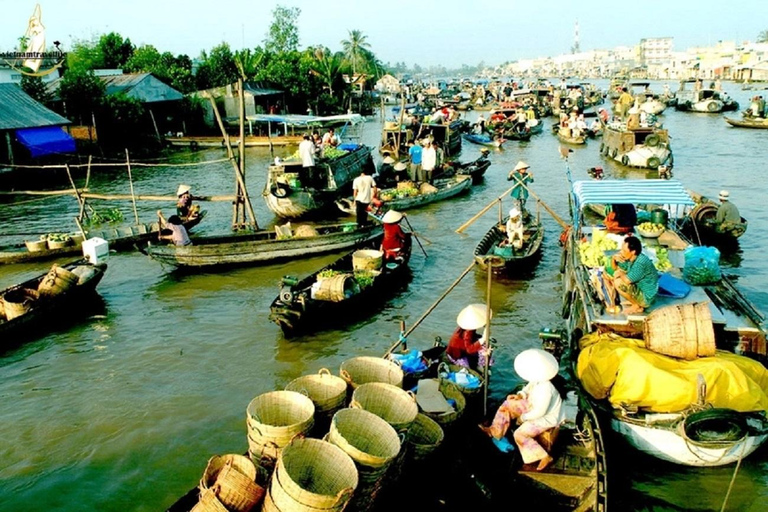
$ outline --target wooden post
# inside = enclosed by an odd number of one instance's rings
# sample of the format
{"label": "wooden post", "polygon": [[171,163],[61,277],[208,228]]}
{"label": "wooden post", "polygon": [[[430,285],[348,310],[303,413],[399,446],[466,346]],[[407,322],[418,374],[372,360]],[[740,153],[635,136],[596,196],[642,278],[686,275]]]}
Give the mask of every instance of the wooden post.
{"label": "wooden post", "polygon": [[499,223],[500,225],[503,219],[502,201],[503,200],[499,199],[499,216],[498,214],[499,219]]}
{"label": "wooden post", "polygon": [[380,108],[380,118],[383,122],[385,119],[385,108],[384,95],[380,96],[381,103]]}
{"label": "wooden post", "polygon": [[[243,183],[245,180],[245,148],[244,139],[245,135],[244,124],[245,113],[244,96],[244,87],[243,78],[238,78],[239,114],[239,129],[240,133],[239,146],[239,165],[240,173]],[[238,206],[237,215],[237,224],[245,225],[246,221],[245,207],[244,200],[240,199],[245,192],[244,188],[241,188],[238,180],[237,185]]]}
{"label": "wooden post", "polygon": [[150,115],[156,134],[158,142],[162,145],[163,140],[162,140],[155,118],[153,112],[151,108],[147,109],[149,110]]}
{"label": "wooden post", "polygon": [[401,91],[401,106],[399,118],[397,137],[397,146],[395,149],[396,158],[399,162],[400,156],[399,152],[401,147],[402,127],[405,106],[405,96]]}
{"label": "wooden post", "polygon": [[79,212],[78,219],[82,219],[85,213],[85,201],[78,190],[74,181],[68,164],[65,164],[65,168],[70,182],[74,191],[77,200],[80,207]]}
{"label": "wooden post", "polygon": [[14,163],[13,151],[11,142],[10,131],[7,131],[5,135],[6,135],[6,140],[9,158],[9,162],[12,166]]}
{"label": "wooden post", "polygon": [[126,157],[126,162],[129,180],[130,189],[132,202],[136,225],[140,224],[139,223],[139,219],[138,215],[135,194],[132,179],[131,171],[128,148],[125,149]]}

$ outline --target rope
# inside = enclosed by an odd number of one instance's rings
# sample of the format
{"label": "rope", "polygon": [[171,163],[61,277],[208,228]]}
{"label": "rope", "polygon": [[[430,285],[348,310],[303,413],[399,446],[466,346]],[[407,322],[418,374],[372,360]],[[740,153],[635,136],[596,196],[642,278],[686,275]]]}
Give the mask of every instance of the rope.
{"label": "rope", "polygon": [[741,463],[743,459],[744,453],[746,450],[746,442],[742,446],[742,451],[738,458],[737,463],[735,468],[729,485],[727,491],[723,504],[719,512],[724,512],[727,505],[728,500],[734,485],[737,474],[740,468]]}
{"label": "rope", "polygon": [[[157,163],[135,162],[131,161],[132,167],[190,167],[214,164],[230,161],[234,158],[224,158],[207,161],[176,164],[170,163]],[[65,164],[43,165],[4,164],[4,167],[23,169],[65,169]],[[100,163],[96,162],[90,163],[91,167],[123,167],[127,164],[123,161],[120,163],[108,163],[104,162]],[[71,164],[69,168],[83,168],[88,167],[88,164]]]}

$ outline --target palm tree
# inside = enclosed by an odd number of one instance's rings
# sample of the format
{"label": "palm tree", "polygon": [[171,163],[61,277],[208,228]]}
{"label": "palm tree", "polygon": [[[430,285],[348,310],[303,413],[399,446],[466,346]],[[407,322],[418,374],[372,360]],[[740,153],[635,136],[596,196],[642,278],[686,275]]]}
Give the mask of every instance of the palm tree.
{"label": "palm tree", "polygon": [[250,80],[258,73],[258,69],[262,64],[264,60],[264,52],[258,47],[255,52],[249,49],[237,50],[234,55],[234,61],[238,71],[244,82]]}
{"label": "palm tree", "polygon": [[313,75],[317,76],[328,89],[331,96],[333,96],[333,87],[341,75],[342,59],[340,54],[336,53],[331,53],[327,48],[319,47],[313,50],[314,63],[310,66],[310,71]]}
{"label": "palm tree", "polygon": [[349,39],[341,41],[342,46],[345,56],[352,65],[353,75],[357,74],[357,64],[366,57],[364,52],[370,49],[370,45],[367,41],[367,37],[360,30],[351,30],[349,33]]}

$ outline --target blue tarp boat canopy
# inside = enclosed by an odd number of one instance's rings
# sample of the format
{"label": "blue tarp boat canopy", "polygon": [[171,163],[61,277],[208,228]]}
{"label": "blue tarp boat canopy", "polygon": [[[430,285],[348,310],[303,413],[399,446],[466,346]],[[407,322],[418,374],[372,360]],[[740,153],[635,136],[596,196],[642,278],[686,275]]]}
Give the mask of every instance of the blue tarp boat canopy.
{"label": "blue tarp boat canopy", "polygon": [[59,126],[49,126],[45,127],[29,128],[16,130],[16,139],[29,150],[33,158],[54,154],[71,153],[75,152],[76,148],[74,139]]}
{"label": "blue tarp boat canopy", "polygon": [[630,204],[637,205],[650,204],[695,206],[694,201],[679,180],[650,179],[644,180],[604,180],[576,181],[573,185],[573,194],[578,210],[589,204]]}

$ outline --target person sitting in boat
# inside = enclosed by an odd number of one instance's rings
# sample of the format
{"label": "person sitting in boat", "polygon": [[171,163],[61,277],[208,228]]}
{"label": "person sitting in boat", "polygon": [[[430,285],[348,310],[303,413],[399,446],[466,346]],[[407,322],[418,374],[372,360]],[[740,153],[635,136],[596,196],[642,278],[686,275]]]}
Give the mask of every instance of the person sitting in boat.
{"label": "person sitting in boat", "polygon": [[322,139],[322,143],[324,147],[337,147],[340,143],[340,139],[335,133],[334,128],[329,128],[328,132],[324,134]]}
{"label": "person sitting in boat", "polygon": [[524,225],[522,219],[522,214],[520,210],[516,208],[512,208],[509,212],[509,217],[506,223],[505,227],[507,235],[507,243],[513,247],[516,251],[522,249],[524,241]]}
{"label": "person sitting in boat", "polygon": [[184,221],[193,220],[199,216],[199,209],[193,206],[192,202],[193,198],[191,194],[191,189],[190,185],[180,184],[177,190],[177,195],[178,199],[176,207],[177,215]]}
{"label": "person sitting in boat", "polygon": [[384,261],[396,261],[402,254],[410,242],[410,238],[400,225],[405,214],[390,209],[382,218],[384,233],[380,249],[384,254]]}
{"label": "person sitting in boat", "polygon": [[474,132],[477,134],[481,134],[485,132],[486,126],[486,121],[482,114],[480,114],[474,125]]}
{"label": "person sitting in boat", "polygon": [[589,135],[593,137],[594,137],[598,135],[602,132],[602,123],[601,123],[599,118],[596,117],[589,126],[588,131]]}
{"label": "person sitting in boat", "polygon": [[719,232],[726,232],[741,224],[741,216],[737,207],[730,200],[730,193],[726,190],[721,190],[719,194],[720,205],[718,208],[715,219],[716,229]]}
{"label": "person sitting in boat", "polygon": [[395,185],[399,181],[399,177],[394,168],[395,161],[388,152],[384,152],[382,162],[378,168],[375,180],[379,187],[380,188],[388,188]]}
{"label": "person sitting in boat", "polygon": [[636,236],[629,236],[625,238],[620,252],[612,256],[605,268],[608,279],[621,297],[630,303],[622,309],[624,314],[639,314],[652,305],[658,293],[658,272],[653,263],[642,251],[642,244]]}
{"label": "person sitting in boat", "polygon": [[515,372],[527,383],[519,393],[509,395],[498,409],[490,426],[480,425],[480,429],[494,439],[500,439],[505,436],[514,422],[518,425],[513,434],[514,441],[520,451],[524,465],[538,462],[536,470],[541,471],[551,464],[554,459],[537,440],[538,436],[547,431],[558,428],[565,418],[561,395],[552,382],[559,372],[559,364],[553,355],[541,349],[528,349],[517,355],[514,362]]}
{"label": "person sitting in boat", "polygon": [[466,367],[475,370],[484,366],[485,358],[490,357],[491,350],[483,336],[477,332],[486,327],[487,307],[481,304],[471,304],[463,309],[457,317],[457,327],[451,337],[446,350],[446,356],[451,363]]}
{"label": "person sitting in boat", "polygon": [[583,114],[580,114],[577,119],[575,123],[575,129],[574,136],[578,136],[585,135],[587,131],[588,127],[585,121]]}
{"label": "person sitting in boat", "polygon": [[191,245],[192,243],[184,226],[181,219],[178,215],[172,215],[166,220],[163,215],[161,210],[158,210],[157,213],[159,221],[160,232],[158,238],[161,240],[168,240],[177,246],[184,246]]}
{"label": "person sitting in boat", "polygon": [[524,186],[534,181],[532,173],[528,172],[530,166],[523,161],[519,161],[513,170],[509,174],[507,180],[510,181],[514,181],[515,185],[510,195],[516,208],[521,212],[525,212],[525,203],[527,200],[529,194],[528,189]]}
{"label": "person sitting in boat", "polygon": [[613,233],[624,234],[633,232],[637,221],[637,213],[634,205],[618,203],[611,205],[611,210],[606,217],[604,221],[607,231]]}

